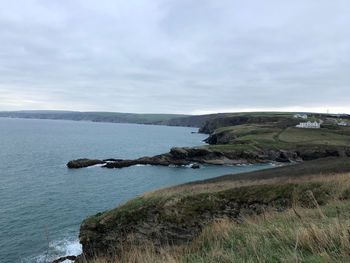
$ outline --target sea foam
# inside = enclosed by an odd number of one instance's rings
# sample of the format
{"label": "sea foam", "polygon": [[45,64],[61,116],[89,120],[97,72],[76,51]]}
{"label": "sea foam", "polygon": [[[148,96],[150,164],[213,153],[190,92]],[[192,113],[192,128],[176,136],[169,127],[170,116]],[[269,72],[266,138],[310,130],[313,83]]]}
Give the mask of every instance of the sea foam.
{"label": "sea foam", "polygon": [[[46,263],[54,260],[61,257],[74,255],[75,256],[81,254],[82,250],[81,243],[80,245],[79,240],[75,239],[76,240],[68,239],[64,239],[62,240],[61,240],[50,242],[48,250],[44,252],[39,255],[32,257],[25,261],[25,262],[30,263]],[[63,262],[65,263],[72,262],[67,260]]]}

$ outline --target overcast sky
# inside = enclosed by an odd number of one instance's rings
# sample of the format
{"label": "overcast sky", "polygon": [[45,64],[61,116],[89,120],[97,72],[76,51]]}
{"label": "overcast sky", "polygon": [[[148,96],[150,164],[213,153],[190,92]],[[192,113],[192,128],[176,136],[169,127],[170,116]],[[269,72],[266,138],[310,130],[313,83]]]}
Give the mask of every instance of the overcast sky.
{"label": "overcast sky", "polygon": [[197,113],[258,110],[292,110],[346,112],[350,113],[350,0],[246,0],[242,1],[228,0],[75,0],[66,1],[58,0],[0,0],[0,110],[41,109],[52,109],[94,111],[143,112],[166,113]]}

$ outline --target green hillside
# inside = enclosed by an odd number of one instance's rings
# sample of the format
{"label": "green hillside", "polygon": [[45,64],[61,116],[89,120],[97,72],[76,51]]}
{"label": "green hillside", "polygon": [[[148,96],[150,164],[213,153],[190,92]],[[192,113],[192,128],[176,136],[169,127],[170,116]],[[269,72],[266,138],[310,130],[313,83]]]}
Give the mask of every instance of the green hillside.
{"label": "green hillside", "polygon": [[245,149],[249,150],[253,149],[260,150],[278,149],[283,150],[295,150],[308,148],[313,149],[318,148],[323,149],[335,147],[350,147],[350,126],[340,126],[336,124],[337,119],[329,117],[325,115],[313,115],[309,117],[323,122],[320,129],[304,129],[295,127],[298,123],[308,121],[295,118],[291,115],[271,114],[269,116],[259,117],[256,115],[241,115],[235,119],[240,121],[235,125],[224,126],[229,122],[234,122],[232,116],[225,120],[217,121],[214,123],[207,123],[205,127],[216,127],[207,140],[210,145],[208,149],[226,150]]}

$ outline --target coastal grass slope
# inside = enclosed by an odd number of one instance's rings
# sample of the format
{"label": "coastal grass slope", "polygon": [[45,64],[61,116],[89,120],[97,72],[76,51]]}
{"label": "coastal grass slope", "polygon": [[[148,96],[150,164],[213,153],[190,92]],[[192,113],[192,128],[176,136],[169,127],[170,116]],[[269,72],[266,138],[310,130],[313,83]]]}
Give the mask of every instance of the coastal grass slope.
{"label": "coastal grass slope", "polygon": [[147,244],[125,248],[120,256],[109,259],[101,257],[85,261],[91,263],[108,263],[112,262],[135,263],[139,262],[170,263],[180,262],[189,263],[210,263],[215,262],[219,263],[242,262],[319,262],[349,262],[350,245],[349,241],[350,203],[335,201],[319,208],[308,209],[297,207],[288,210],[282,213],[267,213],[263,215],[246,217],[240,224],[228,219],[219,219],[204,228],[200,235],[187,245],[179,247],[169,246],[159,249],[151,244]]}
{"label": "coastal grass slope", "polygon": [[[249,115],[242,115],[217,119],[207,123],[200,129],[211,133],[205,141],[210,145],[202,146],[211,151],[220,152],[227,155],[232,153],[248,155],[254,157],[251,159],[267,159],[278,162],[305,161],[332,156],[350,156],[350,123],[347,116],[335,116],[319,114],[311,114],[307,115],[308,120],[314,120],[322,124],[320,129],[309,129],[297,128],[296,125],[307,120],[296,118],[291,114],[282,113],[276,114],[259,114],[253,113]],[[342,122],[348,123],[348,126],[342,126],[337,123]]]}
{"label": "coastal grass slope", "polygon": [[[291,116],[287,117],[280,117],[273,116],[255,119],[242,120],[234,125],[219,123],[212,124],[208,123],[202,129],[211,131],[211,134],[207,141],[210,145],[232,145],[232,149],[236,146],[262,148],[279,148],[292,149],[301,146],[308,146],[312,147],[319,146],[350,146],[350,126],[341,126],[337,125],[337,119],[326,117],[321,115],[318,120],[323,122],[320,129],[302,129],[294,127],[302,121]],[[309,118],[314,118],[314,115]]]}
{"label": "coastal grass slope", "polygon": [[233,262],[287,262],[318,262],[322,261],[341,262],[349,262],[350,242],[349,216],[350,212],[350,158],[327,158],[278,168],[238,175],[229,175],[205,181],[191,183],[144,194],[113,210],[98,214],[85,220],[81,228],[80,238],[84,253],[80,262]]}

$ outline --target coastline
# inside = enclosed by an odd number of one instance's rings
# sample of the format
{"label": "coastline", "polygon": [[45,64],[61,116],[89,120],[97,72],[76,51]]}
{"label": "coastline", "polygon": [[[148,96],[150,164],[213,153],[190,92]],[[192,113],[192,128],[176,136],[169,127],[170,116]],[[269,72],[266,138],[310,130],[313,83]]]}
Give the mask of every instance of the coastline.
{"label": "coastline", "polygon": [[[269,169],[265,172],[256,172],[257,178],[252,175],[242,173],[235,176],[242,181],[249,180],[249,186],[260,180],[294,180],[299,166],[308,171],[305,178],[310,175],[310,169],[315,163],[317,173],[326,172],[328,163],[331,167],[330,173],[334,172],[339,168],[332,165],[339,160],[347,160],[350,155],[349,145],[343,144],[341,140],[347,141],[348,137],[347,129],[328,126],[320,130],[298,130],[293,127],[299,121],[286,114],[255,116],[225,117],[208,121],[198,130],[210,136],[204,141],[210,144],[200,147],[172,147],[169,152],[152,156],[146,156],[134,159],[80,159],[69,161],[66,166],[71,169],[78,169],[97,165],[103,168],[118,169],[140,165],[175,167],[185,166],[198,169],[203,165],[243,165],[247,164],[272,163],[279,167]],[[168,213],[172,213],[161,200],[148,203],[148,198],[146,194],[114,209],[88,218],[81,224],[80,241],[83,245],[83,255],[91,257],[90,251],[95,251],[98,255],[109,256],[109,247],[117,248],[122,245],[129,234],[135,234],[142,237],[156,235],[151,241],[158,246],[169,241],[173,244],[180,244],[192,241],[209,222],[217,217],[227,216],[238,222],[245,213],[259,213],[265,209],[273,211],[280,209],[283,211],[289,207],[289,201],[279,209],[279,203],[290,196],[282,197],[278,196],[272,197],[278,199],[277,203],[272,199],[262,202],[258,199],[257,203],[240,204],[240,195],[246,196],[246,189],[228,188],[221,186],[219,193],[211,186],[212,182],[216,182],[225,177],[230,177],[230,186],[234,180],[228,175],[201,182],[188,183],[187,185],[194,186],[203,185],[209,192],[213,192],[214,199],[224,199],[215,204],[216,209],[208,214],[208,209],[205,204],[211,200],[202,200],[197,205],[198,197],[195,192],[185,194],[191,200],[179,206],[188,206],[191,211],[176,211],[177,216],[184,216],[183,221],[179,222],[174,219],[168,218]],[[272,191],[281,191],[270,186],[258,193],[248,196],[252,199],[259,198]],[[199,216],[199,227],[192,228],[198,222],[187,217],[186,213],[194,213]],[[133,210],[134,202],[143,204],[139,207],[141,214],[134,214]],[[166,213],[161,217],[166,221],[160,222],[152,217],[159,214]],[[187,188],[183,184],[170,189],[176,189]],[[288,176],[281,176],[278,171],[284,171]],[[346,172],[350,171],[342,162]],[[316,191],[310,184],[310,191]],[[196,211],[192,211],[192,206],[196,206]],[[178,206],[171,209],[179,210]],[[292,189],[286,188],[287,193]],[[323,166],[323,159],[327,165]],[[329,136],[328,140],[323,136]],[[161,189],[154,192],[162,192]],[[227,199],[232,200],[228,204]],[[110,218],[114,220],[109,222]]]}
{"label": "coastline", "polygon": [[[238,224],[242,224],[245,217],[270,213],[282,213],[290,209],[293,203],[293,192],[301,199],[297,202],[306,203],[310,202],[309,196],[304,193],[312,192],[318,203],[323,205],[333,199],[333,191],[341,196],[346,192],[348,188],[339,192],[337,188],[333,189],[332,178],[339,174],[350,173],[350,158],[331,157],[322,159],[247,173],[221,176],[206,180],[188,183],[168,188],[160,189],[143,195],[133,199],[114,209],[91,216],[82,223],[80,233],[80,241],[83,246],[83,258],[92,259],[96,256],[107,257],[120,255],[120,249],[125,246],[135,250],[144,243],[151,242],[156,248],[160,249],[168,244],[176,247],[191,243],[212,222],[221,218],[227,218]],[[136,236],[137,240],[130,241],[129,236]],[[79,256],[76,262],[83,262]]]}

